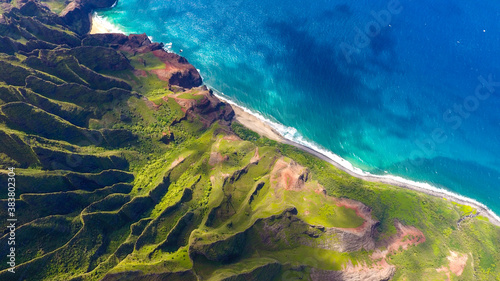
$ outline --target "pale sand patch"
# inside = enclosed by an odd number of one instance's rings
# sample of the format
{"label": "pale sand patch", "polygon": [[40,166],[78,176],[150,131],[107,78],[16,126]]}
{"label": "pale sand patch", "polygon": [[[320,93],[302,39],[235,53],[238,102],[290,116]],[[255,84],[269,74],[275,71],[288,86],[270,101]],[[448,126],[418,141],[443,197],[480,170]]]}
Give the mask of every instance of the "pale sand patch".
{"label": "pale sand patch", "polygon": [[256,147],[255,152],[253,157],[251,158],[250,163],[257,163],[260,159],[258,148],[259,147]]}
{"label": "pale sand patch", "polygon": [[468,258],[468,254],[463,254],[457,253],[453,251],[450,251],[450,255],[446,257],[449,261],[449,267],[443,266],[435,270],[439,272],[444,272],[447,276],[447,280],[451,280],[450,272],[457,276],[461,276],[464,270],[467,263]]}
{"label": "pale sand patch", "polygon": [[463,272],[465,268],[468,258],[467,254],[461,254],[451,251],[450,252],[450,256],[447,257],[449,261],[449,264],[451,272],[455,274],[456,276],[460,276]]}
{"label": "pale sand patch", "polygon": [[92,22],[90,34],[107,33],[112,33],[112,31],[108,28],[107,28],[103,22],[94,18],[92,18]]}
{"label": "pale sand patch", "polygon": [[101,17],[95,13],[92,15],[91,22],[91,29],[90,34],[107,33],[123,33],[123,32]]}
{"label": "pale sand patch", "polygon": [[263,121],[253,115],[246,112],[241,108],[235,105],[231,105],[235,113],[235,119],[240,123],[249,129],[259,134],[260,135],[279,142],[285,142],[284,138],[277,132]]}
{"label": "pale sand patch", "polygon": [[179,157],[174,161],[172,163],[170,167],[168,168],[171,169],[175,167],[179,164],[183,162],[185,159],[185,157],[181,156]]}

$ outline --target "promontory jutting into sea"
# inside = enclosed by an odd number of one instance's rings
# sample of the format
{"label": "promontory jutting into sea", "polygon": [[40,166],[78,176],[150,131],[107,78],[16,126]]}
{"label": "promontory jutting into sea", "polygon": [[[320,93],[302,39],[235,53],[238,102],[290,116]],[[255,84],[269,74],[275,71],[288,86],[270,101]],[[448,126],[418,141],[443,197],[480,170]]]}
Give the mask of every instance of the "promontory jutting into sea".
{"label": "promontory jutting into sea", "polygon": [[479,5],[465,1],[438,3],[429,0],[419,1],[316,1],[312,3],[305,1],[184,1],[180,4],[172,2],[127,0],[118,2],[115,8],[98,14],[126,32],[143,31],[159,42],[172,42],[172,51],[184,50],[182,54],[201,71],[206,83],[232,100],[290,128],[294,138],[307,140],[346,159],[363,170],[377,174],[393,174],[416,181],[426,182],[480,201],[500,214],[498,185],[500,178],[500,129],[499,93],[500,70],[494,58],[499,45],[500,23],[495,15],[500,11],[500,3],[488,1]]}

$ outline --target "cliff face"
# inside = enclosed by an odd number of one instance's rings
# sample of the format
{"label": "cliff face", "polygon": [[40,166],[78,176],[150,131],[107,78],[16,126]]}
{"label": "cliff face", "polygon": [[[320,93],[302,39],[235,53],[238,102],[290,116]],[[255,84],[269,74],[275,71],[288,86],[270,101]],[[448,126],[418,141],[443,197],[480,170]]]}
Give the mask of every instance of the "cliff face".
{"label": "cliff face", "polygon": [[61,13],[60,16],[64,21],[66,25],[77,33],[81,35],[87,34],[91,28],[91,14],[93,10],[97,9],[110,8],[117,0],[77,0],[69,3],[66,7]]}
{"label": "cliff face", "polygon": [[197,70],[184,58],[174,53],[170,53],[165,51],[162,43],[152,43],[146,34],[139,35],[133,34],[126,36],[122,34],[92,34],[84,37],[81,43],[85,46],[99,46],[113,48],[129,55],[152,54],[164,64],[163,68],[150,70],[149,72],[158,76],[159,79],[167,82],[171,85],[179,86],[185,88],[193,88],[201,85],[202,81],[201,77]]}
{"label": "cliff face", "polygon": [[[460,206],[388,186],[362,182],[297,149],[262,138],[234,122],[232,106],[219,100],[202,83],[199,73],[185,58],[164,51],[161,43],[152,43],[146,35],[100,34],[89,35],[89,13],[94,9],[112,6],[110,1],[73,1],[57,16],[42,3],[17,1],[15,6],[3,2],[0,27],[0,182],[6,183],[9,177],[7,168],[16,167],[16,219],[16,274],[9,272],[9,263],[0,263],[0,280],[179,280],[387,280],[394,277],[404,280],[439,280],[450,276],[485,277],[493,270],[488,261],[499,255],[493,246],[500,238],[500,232],[480,220],[463,220],[458,230],[450,228],[462,213]],[[0,250],[6,252],[10,233],[6,230],[0,238]],[[0,217],[7,218],[7,210],[0,207]],[[7,205],[5,193],[0,195],[1,205]],[[488,235],[480,236],[476,230],[479,226]],[[466,263],[469,252],[475,266]]]}

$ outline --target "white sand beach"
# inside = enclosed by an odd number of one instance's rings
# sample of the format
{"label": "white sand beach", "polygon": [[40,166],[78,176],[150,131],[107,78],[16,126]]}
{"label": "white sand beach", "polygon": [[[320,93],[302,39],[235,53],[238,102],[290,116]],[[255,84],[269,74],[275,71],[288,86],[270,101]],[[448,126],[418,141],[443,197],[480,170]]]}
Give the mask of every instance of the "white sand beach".
{"label": "white sand beach", "polygon": [[94,13],[92,17],[92,24],[90,34],[107,33],[123,33],[123,32],[119,30],[119,29],[108,22],[100,16],[98,14]]}

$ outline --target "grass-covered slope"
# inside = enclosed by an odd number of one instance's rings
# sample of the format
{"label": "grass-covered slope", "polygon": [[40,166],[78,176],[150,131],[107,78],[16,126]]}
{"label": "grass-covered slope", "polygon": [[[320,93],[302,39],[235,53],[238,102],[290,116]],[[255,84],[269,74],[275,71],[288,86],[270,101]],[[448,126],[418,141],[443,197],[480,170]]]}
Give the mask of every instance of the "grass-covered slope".
{"label": "grass-covered slope", "polygon": [[[366,182],[348,175],[329,164],[294,147],[265,139],[232,120],[234,114],[230,105],[221,102],[204,87],[196,70],[181,57],[163,51],[160,44],[151,43],[145,35],[85,35],[85,21],[77,15],[88,15],[89,7],[102,7],[102,2],[82,1],[65,9],[62,1],[3,3],[0,25],[0,184],[7,184],[9,167],[16,167],[16,273],[10,273],[6,262],[9,234],[7,229],[0,236],[0,280],[366,280],[500,280],[500,230],[481,216],[458,220],[475,213],[474,209],[423,194],[383,184]],[[0,192],[0,205],[7,206],[7,192]],[[1,207],[0,218],[5,221],[8,209]],[[53,14],[47,7],[61,13],[62,17]]]}

